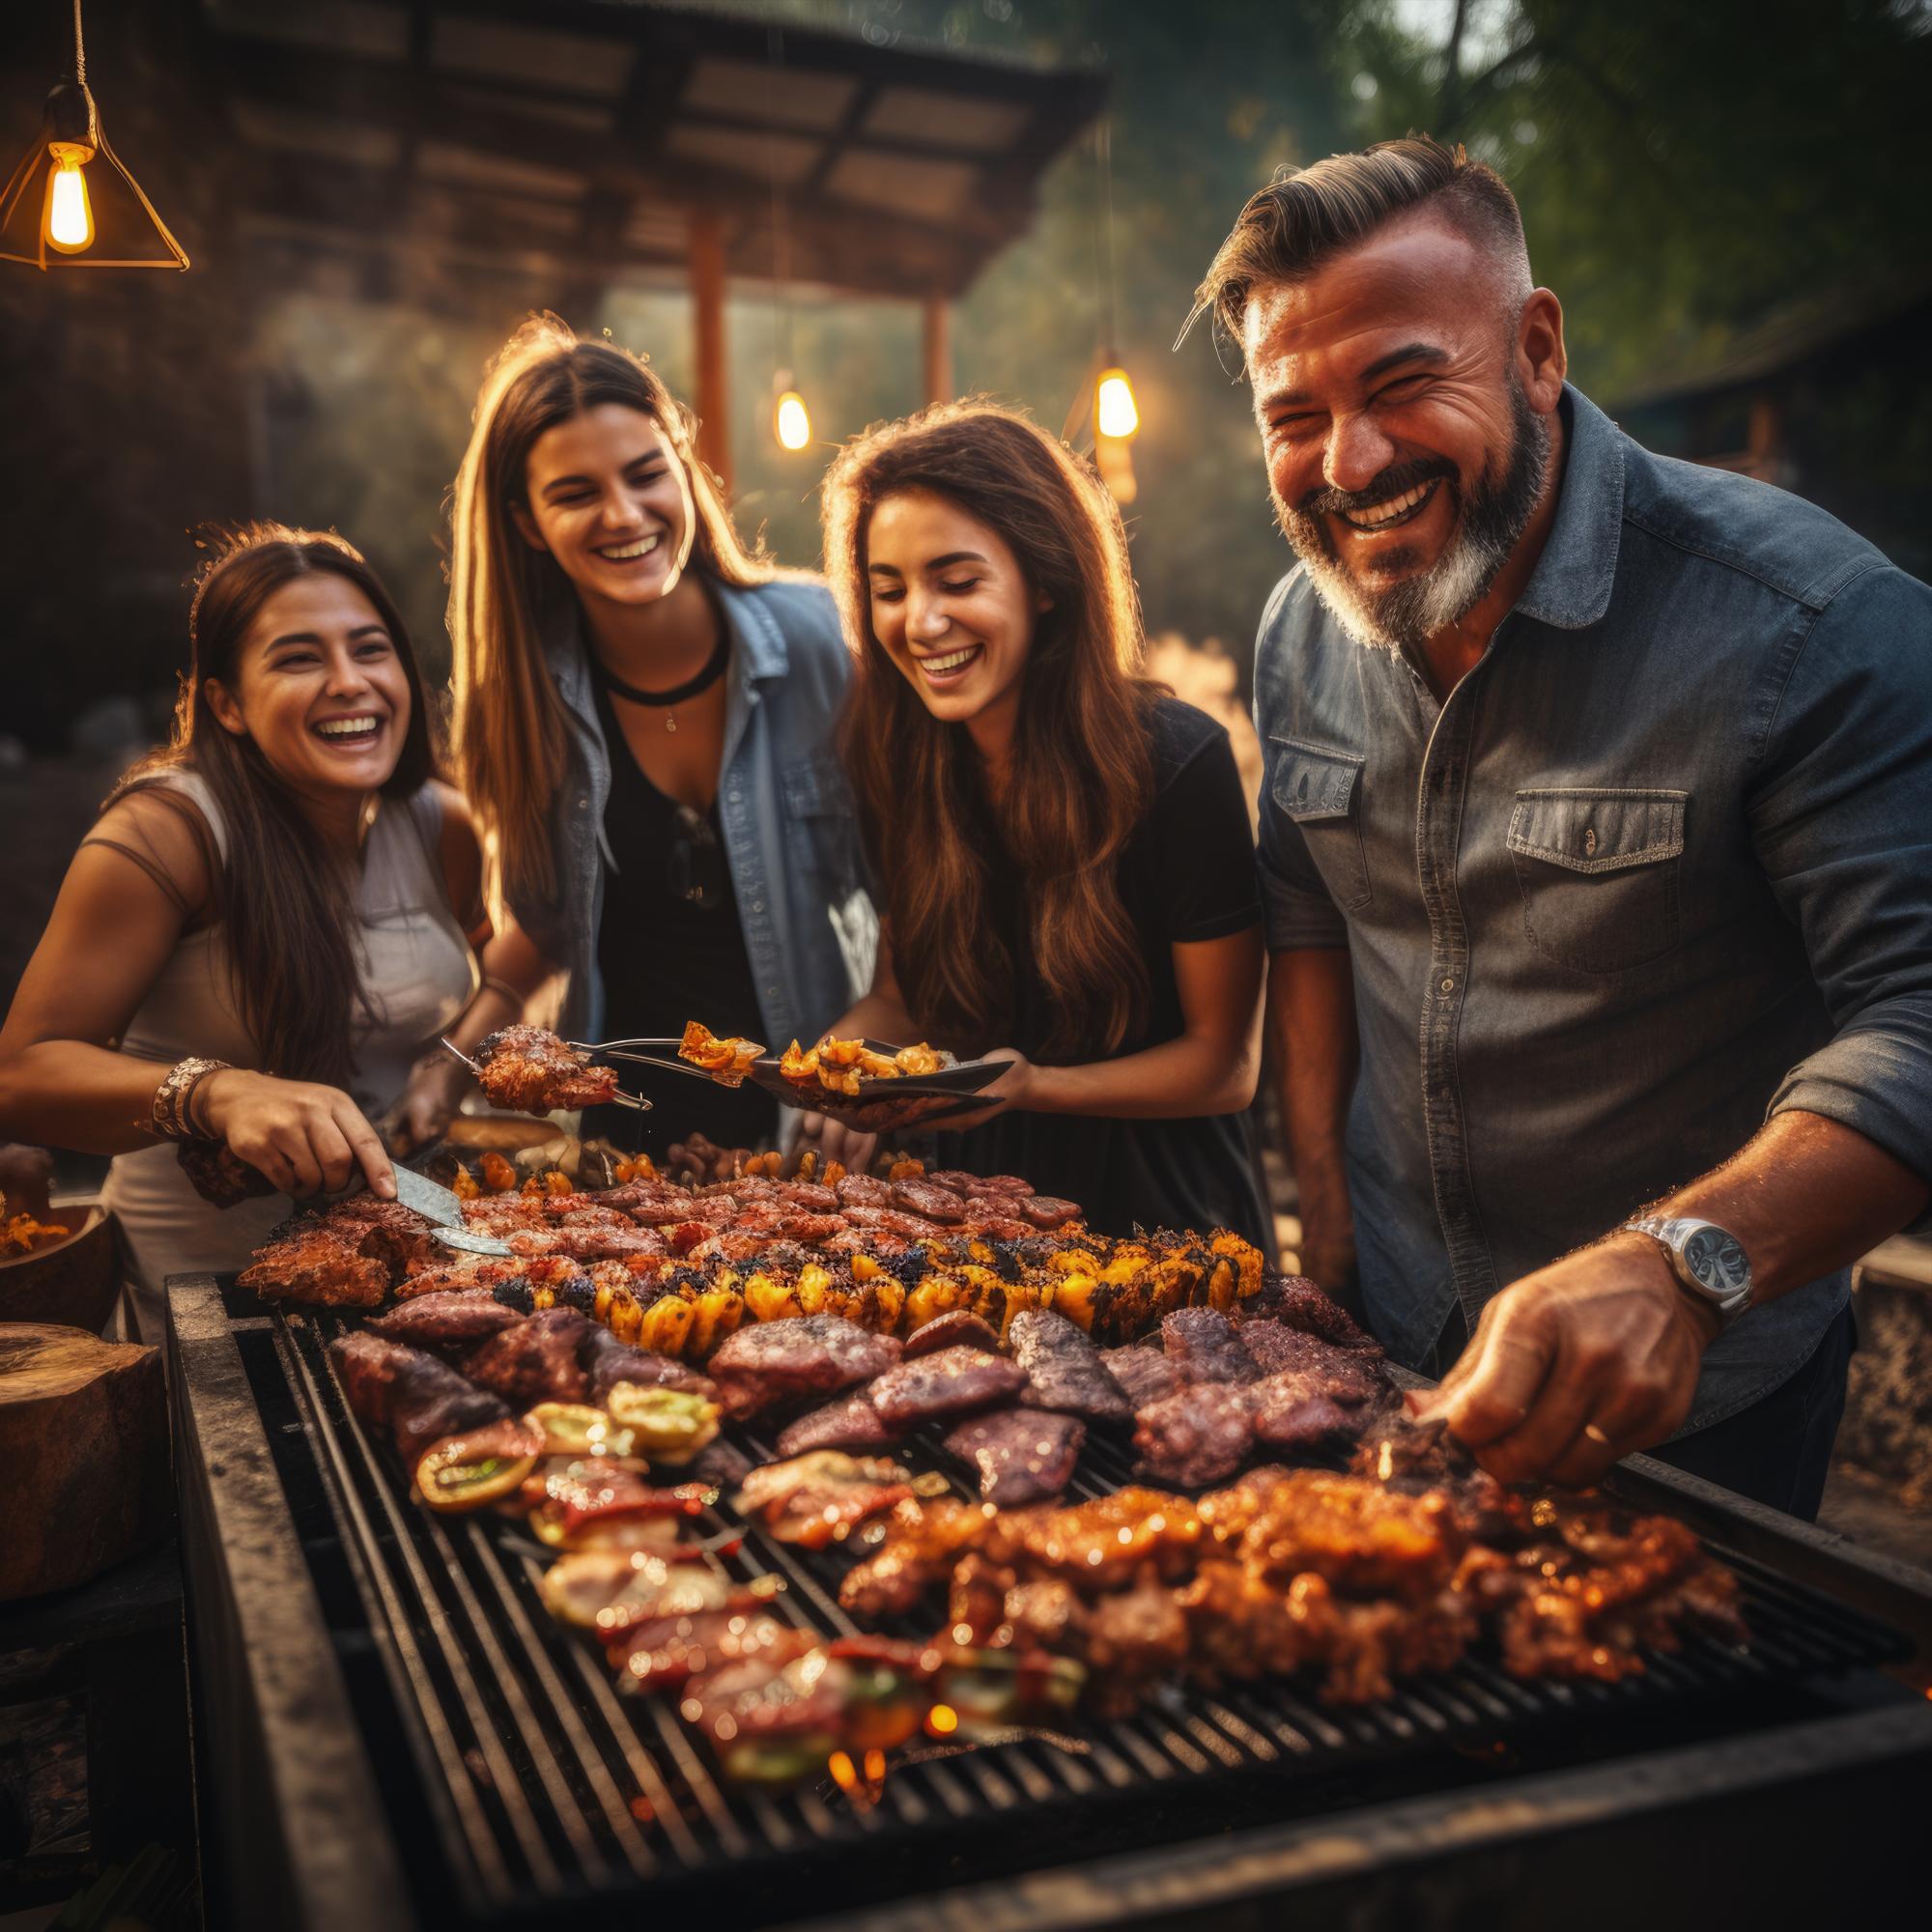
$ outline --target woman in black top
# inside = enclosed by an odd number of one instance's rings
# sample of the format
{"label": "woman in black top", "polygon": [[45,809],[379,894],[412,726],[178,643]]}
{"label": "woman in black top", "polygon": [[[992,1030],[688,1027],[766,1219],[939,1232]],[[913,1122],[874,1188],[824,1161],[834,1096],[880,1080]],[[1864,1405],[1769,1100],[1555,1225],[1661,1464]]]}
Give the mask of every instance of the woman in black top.
{"label": "woman in black top", "polygon": [[[825,484],[826,567],[861,665],[844,723],[847,765],[881,891],[884,931],[874,986],[834,1030],[1011,1060],[981,1109],[942,1137],[942,1160],[979,1172],[1011,1172],[1082,1205],[1095,1229],[1226,1226],[1263,1242],[1268,1235],[1246,1116],[1258,1074],[1264,954],[1248,817],[1226,731],[1141,676],[1143,646],[1123,531],[1112,497],[1064,446],[1012,412],[977,403],[946,405],[866,436],[837,461]],[[834,1122],[814,1123],[828,1154],[849,1160],[867,1151]]]}

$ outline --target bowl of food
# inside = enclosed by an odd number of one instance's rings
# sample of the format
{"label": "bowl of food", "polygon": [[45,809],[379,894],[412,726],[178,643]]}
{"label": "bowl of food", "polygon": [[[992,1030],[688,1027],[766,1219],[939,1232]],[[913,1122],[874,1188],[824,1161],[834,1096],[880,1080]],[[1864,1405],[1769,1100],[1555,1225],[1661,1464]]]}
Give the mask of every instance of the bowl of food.
{"label": "bowl of food", "polygon": [[53,1204],[43,1216],[0,1209],[0,1322],[59,1323],[101,1333],[112,1315],[121,1290],[111,1218],[98,1203]]}

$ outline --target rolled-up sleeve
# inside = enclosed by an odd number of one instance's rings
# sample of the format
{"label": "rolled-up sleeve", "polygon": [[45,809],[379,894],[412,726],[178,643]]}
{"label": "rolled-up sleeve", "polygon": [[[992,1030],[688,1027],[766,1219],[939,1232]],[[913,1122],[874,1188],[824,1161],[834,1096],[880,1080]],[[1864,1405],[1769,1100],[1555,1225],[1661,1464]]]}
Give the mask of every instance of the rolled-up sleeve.
{"label": "rolled-up sleeve", "polygon": [[1848,583],[1813,620],[1796,648],[1771,719],[1749,801],[1754,847],[1780,902],[1803,933],[1812,972],[1837,1030],[1831,1041],[1789,1070],[1768,1111],[1803,1110],[1833,1119],[1867,1137],[1921,1176],[1932,1178],[1932,589],[1892,567],[1873,566]]}
{"label": "rolled-up sleeve", "polygon": [[1292,577],[1277,588],[1264,613],[1257,637],[1254,717],[1264,758],[1259,800],[1257,861],[1268,951],[1347,950],[1347,920],[1327,890],[1297,824],[1274,800],[1274,779],[1285,751],[1280,741],[1290,733],[1286,688],[1294,671],[1284,626]]}

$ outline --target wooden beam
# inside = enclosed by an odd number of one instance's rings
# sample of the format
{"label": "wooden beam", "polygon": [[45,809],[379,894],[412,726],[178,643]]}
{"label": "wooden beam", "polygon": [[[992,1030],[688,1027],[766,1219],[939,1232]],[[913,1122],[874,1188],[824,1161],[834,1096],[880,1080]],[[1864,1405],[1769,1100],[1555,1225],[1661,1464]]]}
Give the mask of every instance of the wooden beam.
{"label": "wooden beam", "polygon": [[725,276],[724,241],[720,216],[707,211],[694,211],[689,217],[690,276],[694,301],[696,382],[696,406],[698,417],[697,454],[720,479],[727,498],[731,491],[727,401],[728,385],[724,326]]}
{"label": "wooden beam", "polygon": [[926,296],[923,307],[923,362],[924,382],[924,400],[929,404],[953,400],[954,379],[952,362],[951,303],[943,294]]}

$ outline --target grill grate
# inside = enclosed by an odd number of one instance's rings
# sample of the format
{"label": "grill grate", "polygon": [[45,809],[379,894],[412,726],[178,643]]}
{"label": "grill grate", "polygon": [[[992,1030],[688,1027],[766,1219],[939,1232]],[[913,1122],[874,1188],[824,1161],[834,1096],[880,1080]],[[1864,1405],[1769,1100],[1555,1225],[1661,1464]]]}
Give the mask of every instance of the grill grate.
{"label": "grill grate", "polygon": [[[312,1559],[338,1550],[354,1589],[336,1589],[330,1620],[347,1663],[380,1664],[427,1804],[439,1869],[471,1921],[510,1922],[566,1900],[694,1883],[721,1910],[731,1890],[889,1856],[910,1866],[904,1884],[926,1889],[949,1867],[962,1873],[1019,1814],[1038,1839],[1031,1863],[1065,1853],[1067,1833],[1136,1814],[1135,1837],[1181,1799],[1226,1789],[1229,1778],[1331,1779],[1419,1760],[1494,1759],[1552,1731],[1618,1722],[1664,1724],[1759,1690],[1895,1660],[1907,1648],[1890,1631],[1771,1571],[1720,1549],[1740,1574],[1752,1642],[1742,1651],[1693,1637],[1676,1657],[1650,1655],[1648,1674],[1614,1685],[1519,1682],[1478,1655],[1369,1707],[1325,1708],[1293,1681],[1167,1692],[1128,1719],[1086,1723],[1077,1735],[1020,1734],[993,1745],[930,1747],[900,1757],[873,1802],[854,1802],[832,1783],[777,1795],[735,1789],[714,1776],[706,1747],[665,1696],[621,1696],[597,1652],[542,1609],[536,1583],[553,1554],[502,1520],[437,1516],[413,1506],[349,1410],[326,1347],[343,1326],[337,1318],[290,1312],[273,1318],[273,1356],[257,1353],[253,1378]],[[726,1562],[740,1579],[770,1571],[785,1578],[787,1614],[830,1635],[858,1629],[837,1603],[847,1556],[793,1548],[716,1510],[706,1530],[743,1532],[743,1548]],[[1071,1493],[1097,1496],[1131,1479],[1124,1446],[1090,1436]],[[770,1440],[742,1429],[736,1438],[757,1460],[770,1460]],[[927,1442],[904,1460],[946,1469]],[[929,1620],[890,1634],[927,1634]]]}

